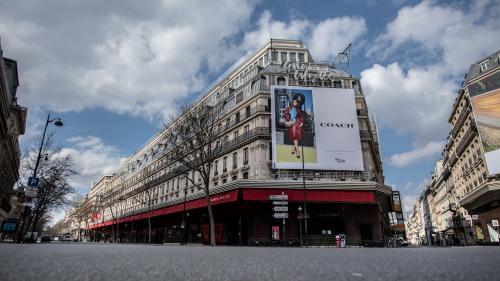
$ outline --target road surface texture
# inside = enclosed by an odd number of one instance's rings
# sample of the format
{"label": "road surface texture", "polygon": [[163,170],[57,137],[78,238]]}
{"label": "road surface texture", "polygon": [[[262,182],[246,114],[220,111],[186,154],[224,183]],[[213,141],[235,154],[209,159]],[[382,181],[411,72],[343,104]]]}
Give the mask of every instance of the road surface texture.
{"label": "road surface texture", "polygon": [[101,244],[79,244],[75,243],[53,244],[0,244],[0,281],[17,280],[57,281],[84,280],[111,280],[115,281],[138,280],[332,280],[395,280],[401,281],[416,280],[448,280],[461,281],[500,280],[500,247],[406,248],[346,248],[342,249],[330,248],[282,248],[183,246],[161,245]]}

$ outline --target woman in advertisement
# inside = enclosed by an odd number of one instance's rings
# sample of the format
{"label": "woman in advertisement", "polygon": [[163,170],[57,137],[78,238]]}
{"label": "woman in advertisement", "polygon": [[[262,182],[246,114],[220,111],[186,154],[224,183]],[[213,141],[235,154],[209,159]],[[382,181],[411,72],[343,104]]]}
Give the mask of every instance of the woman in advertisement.
{"label": "woman in advertisement", "polygon": [[304,134],[303,132],[304,118],[301,106],[303,103],[303,96],[295,94],[293,97],[291,105],[286,108],[284,115],[286,121],[285,125],[290,128],[288,128],[288,135],[289,139],[293,141],[293,147],[291,153],[292,155],[296,155],[297,159],[301,157],[299,149],[299,141],[302,140]]}

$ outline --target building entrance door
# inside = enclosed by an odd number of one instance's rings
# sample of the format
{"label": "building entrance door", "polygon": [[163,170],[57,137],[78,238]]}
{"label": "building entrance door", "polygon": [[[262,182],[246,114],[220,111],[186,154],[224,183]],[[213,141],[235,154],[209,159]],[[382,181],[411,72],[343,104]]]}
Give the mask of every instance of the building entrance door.
{"label": "building entrance door", "polygon": [[364,241],[369,241],[373,240],[372,224],[360,224],[360,232],[361,240]]}

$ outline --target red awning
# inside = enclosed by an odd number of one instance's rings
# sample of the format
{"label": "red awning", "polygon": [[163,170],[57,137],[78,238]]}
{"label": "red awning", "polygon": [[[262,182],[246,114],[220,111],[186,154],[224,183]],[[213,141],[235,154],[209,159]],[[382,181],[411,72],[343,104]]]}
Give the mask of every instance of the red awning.
{"label": "red awning", "polygon": [[[218,194],[211,196],[210,200],[212,205],[216,205],[236,201],[238,197],[238,190],[231,191]],[[99,223],[90,227],[90,229],[97,227],[107,226],[114,224],[118,222],[121,223],[130,221],[134,221],[143,219],[147,219],[149,216],[149,212],[142,213],[125,217],[114,220],[107,221],[103,223]],[[169,206],[151,211],[151,217],[154,217],[173,213],[182,212],[184,208],[184,203],[180,203],[175,205]],[[207,203],[205,198],[202,198],[186,202],[186,210],[196,209],[199,208],[206,207]]]}
{"label": "red awning", "polygon": [[[367,203],[375,203],[375,194],[371,191],[360,191],[338,190],[306,190],[306,197],[307,201],[322,202],[334,202]],[[288,201],[295,202],[300,202],[304,201],[304,191],[299,189],[243,189],[243,200],[248,201],[269,201],[269,196],[281,194],[283,191],[288,197]]]}

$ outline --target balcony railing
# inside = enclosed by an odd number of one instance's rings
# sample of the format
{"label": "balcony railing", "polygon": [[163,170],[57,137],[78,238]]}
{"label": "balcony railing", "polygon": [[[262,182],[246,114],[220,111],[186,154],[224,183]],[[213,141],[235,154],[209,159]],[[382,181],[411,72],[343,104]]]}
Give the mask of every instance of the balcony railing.
{"label": "balcony railing", "polygon": [[463,137],[459,144],[457,146],[456,152],[458,156],[461,156],[464,151],[475,136],[476,134],[476,127],[474,123],[471,123],[471,128],[470,126],[466,133]]}
{"label": "balcony railing", "polygon": [[227,142],[222,144],[220,149],[218,153],[216,154],[220,155],[225,153],[233,149],[251,141],[252,140],[258,137],[264,137],[271,138],[271,133],[270,128],[266,127],[257,127]]}
{"label": "balcony railing", "polygon": [[[309,170],[304,172],[305,178],[306,180],[310,180],[341,181],[370,181],[374,180],[375,176],[373,172],[367,172],[345,171],[311,171]],[[297,180],[302,179],[302,171],[278,170],[274,173],[274,179],[279,180]]]}
{"label": "balcony railing", "polygon": [[[266,127],[258,127],[226,143],[222,144],[219,150],[213,157],[218,157],[230,151],[246,144],[258,138],[262,137],[266,138],[270,138],[271,136],[270,128]],[[157,185],[177,176],[184,174],[190,171],[190,169],[186,167],[176,167],[170,171],[150,181],[146,182],[139,187],[127,193],[127,198]],[[158,166],[156,170],[162,169],[171,164],[172,163],[166,163],[166,164]],[[223,173],[228,171],[223,169]]]}
{"label": "balcony railing", "polygon": [[360,135],[361,139],[371,139],[372,137],[372,135],[370,131],[368,130],[360,130]]}
{"label": "balcony railing", "polygon": [[452,138],[456,137],[456,136],[460,129],[463,125],[467,117],[471,110],[469,105],[466,105],[462,110],[455,124],[452,129]]}
{"label": "balcony railing", "polygon": [[250,109],[249,114],[245,114],[243,118],[238,118],[233,119],[228,123],[225,124],[225,129],[229,130],[230,129],[231,129],[236,125],[241,122],[244,121],[249,118],[256,114],[261,113],[270,112],[270,108],[268,106],[264,105],[259,105]]}

